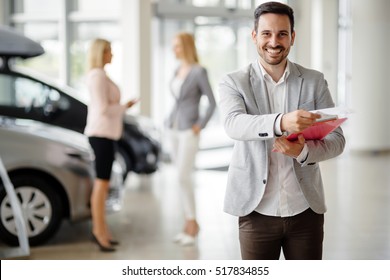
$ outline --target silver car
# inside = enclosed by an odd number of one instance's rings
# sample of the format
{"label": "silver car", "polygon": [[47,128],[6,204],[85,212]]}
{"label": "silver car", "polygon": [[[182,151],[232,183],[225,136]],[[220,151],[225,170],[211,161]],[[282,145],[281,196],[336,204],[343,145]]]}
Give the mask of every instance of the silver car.
{"label": "silver car", "polygon": [[[37,245],[45,242],[54,235],[63,219],[69,219],[73,221],[81,220],[90,217],[89,201],[94,179],[93,153],[87,139],[83,134],[35,121],[16,119],[0,116],[0,156],[4,163],[6,169],[13,184],[18,198],[21,204],[29,238],[30,245]],[[6,244],[18,245],[13,213],[10,206],[9,200],[0,179],[0,237]],[[114,163],[111,179],[111,185],[110,198],[107,202],[107,211],[120,209],[123,191],[123,171],[118,163]]]}

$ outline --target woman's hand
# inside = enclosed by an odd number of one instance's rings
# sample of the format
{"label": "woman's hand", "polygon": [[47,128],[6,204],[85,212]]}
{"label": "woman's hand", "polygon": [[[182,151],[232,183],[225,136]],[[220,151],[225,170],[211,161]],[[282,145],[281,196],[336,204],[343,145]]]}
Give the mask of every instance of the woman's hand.
{"label": "woman's hand", "polygon": [[126,108],[130,108],[131,107],[139,101],[139,99],[133,99],[129,101],[125,104]]}
{"label": "woman's hand", "polygon": [[199,135],[201,130],[201,128],[198,124],[194,124],[192,127],[193,132],[195,135]]}

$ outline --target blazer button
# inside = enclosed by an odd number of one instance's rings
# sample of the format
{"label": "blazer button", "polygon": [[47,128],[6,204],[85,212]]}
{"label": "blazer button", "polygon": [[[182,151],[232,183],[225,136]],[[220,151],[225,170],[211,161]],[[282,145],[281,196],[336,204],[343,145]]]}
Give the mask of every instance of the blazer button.
{"label": "blazer button", "polygon": [[263,179],[263,184],[266,184],[267,180],[266,182],[266,179]]}
{"label": "blazer button", "polygon": [[268,133],[259,133],[258,135],[261,137],[265,137],[268,136]]}

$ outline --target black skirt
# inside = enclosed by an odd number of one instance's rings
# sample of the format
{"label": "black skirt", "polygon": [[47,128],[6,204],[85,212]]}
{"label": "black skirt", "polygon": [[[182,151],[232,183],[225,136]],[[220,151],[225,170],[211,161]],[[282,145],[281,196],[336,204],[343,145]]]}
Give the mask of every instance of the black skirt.
{"label": "black skirt", "polygon": [[96,178],[104,180],[110,180],[111,172],[114,159],[115,149],[115,140],[110,139],[106,138],[96,137],[89,137],[89,142],[94,152],[95,156],[95,162]]}

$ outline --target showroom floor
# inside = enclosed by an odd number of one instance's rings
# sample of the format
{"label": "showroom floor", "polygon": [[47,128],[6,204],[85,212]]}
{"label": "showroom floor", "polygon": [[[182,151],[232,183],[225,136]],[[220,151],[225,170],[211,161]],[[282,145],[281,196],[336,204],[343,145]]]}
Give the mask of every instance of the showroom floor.
{"label": "showroom floor", "polygon": [[[207,260],[240,259],[237,229],[237,219],[223,212],[222,207],[226,178],[226,170],[217,163],[230,159],[230,148],[223,151],[206,151],[199,154],[197,165],[203,167],[196,172],[196,196],[198,203],[198,215],[201,228],[196,246],[182,247],[172,242],[172,238],[182,228],[182,219],[177,188],[172,179],[175,170],[168,164],[163,164],[158,172],[151,176],[142,176],[130,175],[126,183],[124,206],[120,212],[109,215],[108,219],[114,233],[121,243],[115,253],[102,253],[90,240],[90,220],[73,224],[64,222],[57,235],[48,243],[43,246],[32,248],[30,256],[22,259],[74,259],[78,260],[93,259],[136,259],[141,260],[154,259],[159,260],[198,259]],[[390,259],[390,154],[354,154],[346,151],[341,157],[321,163],[321,168],[326,191],[328,210],[325,216],[325,224],[324,259],[352,260],[361,259]]]}

